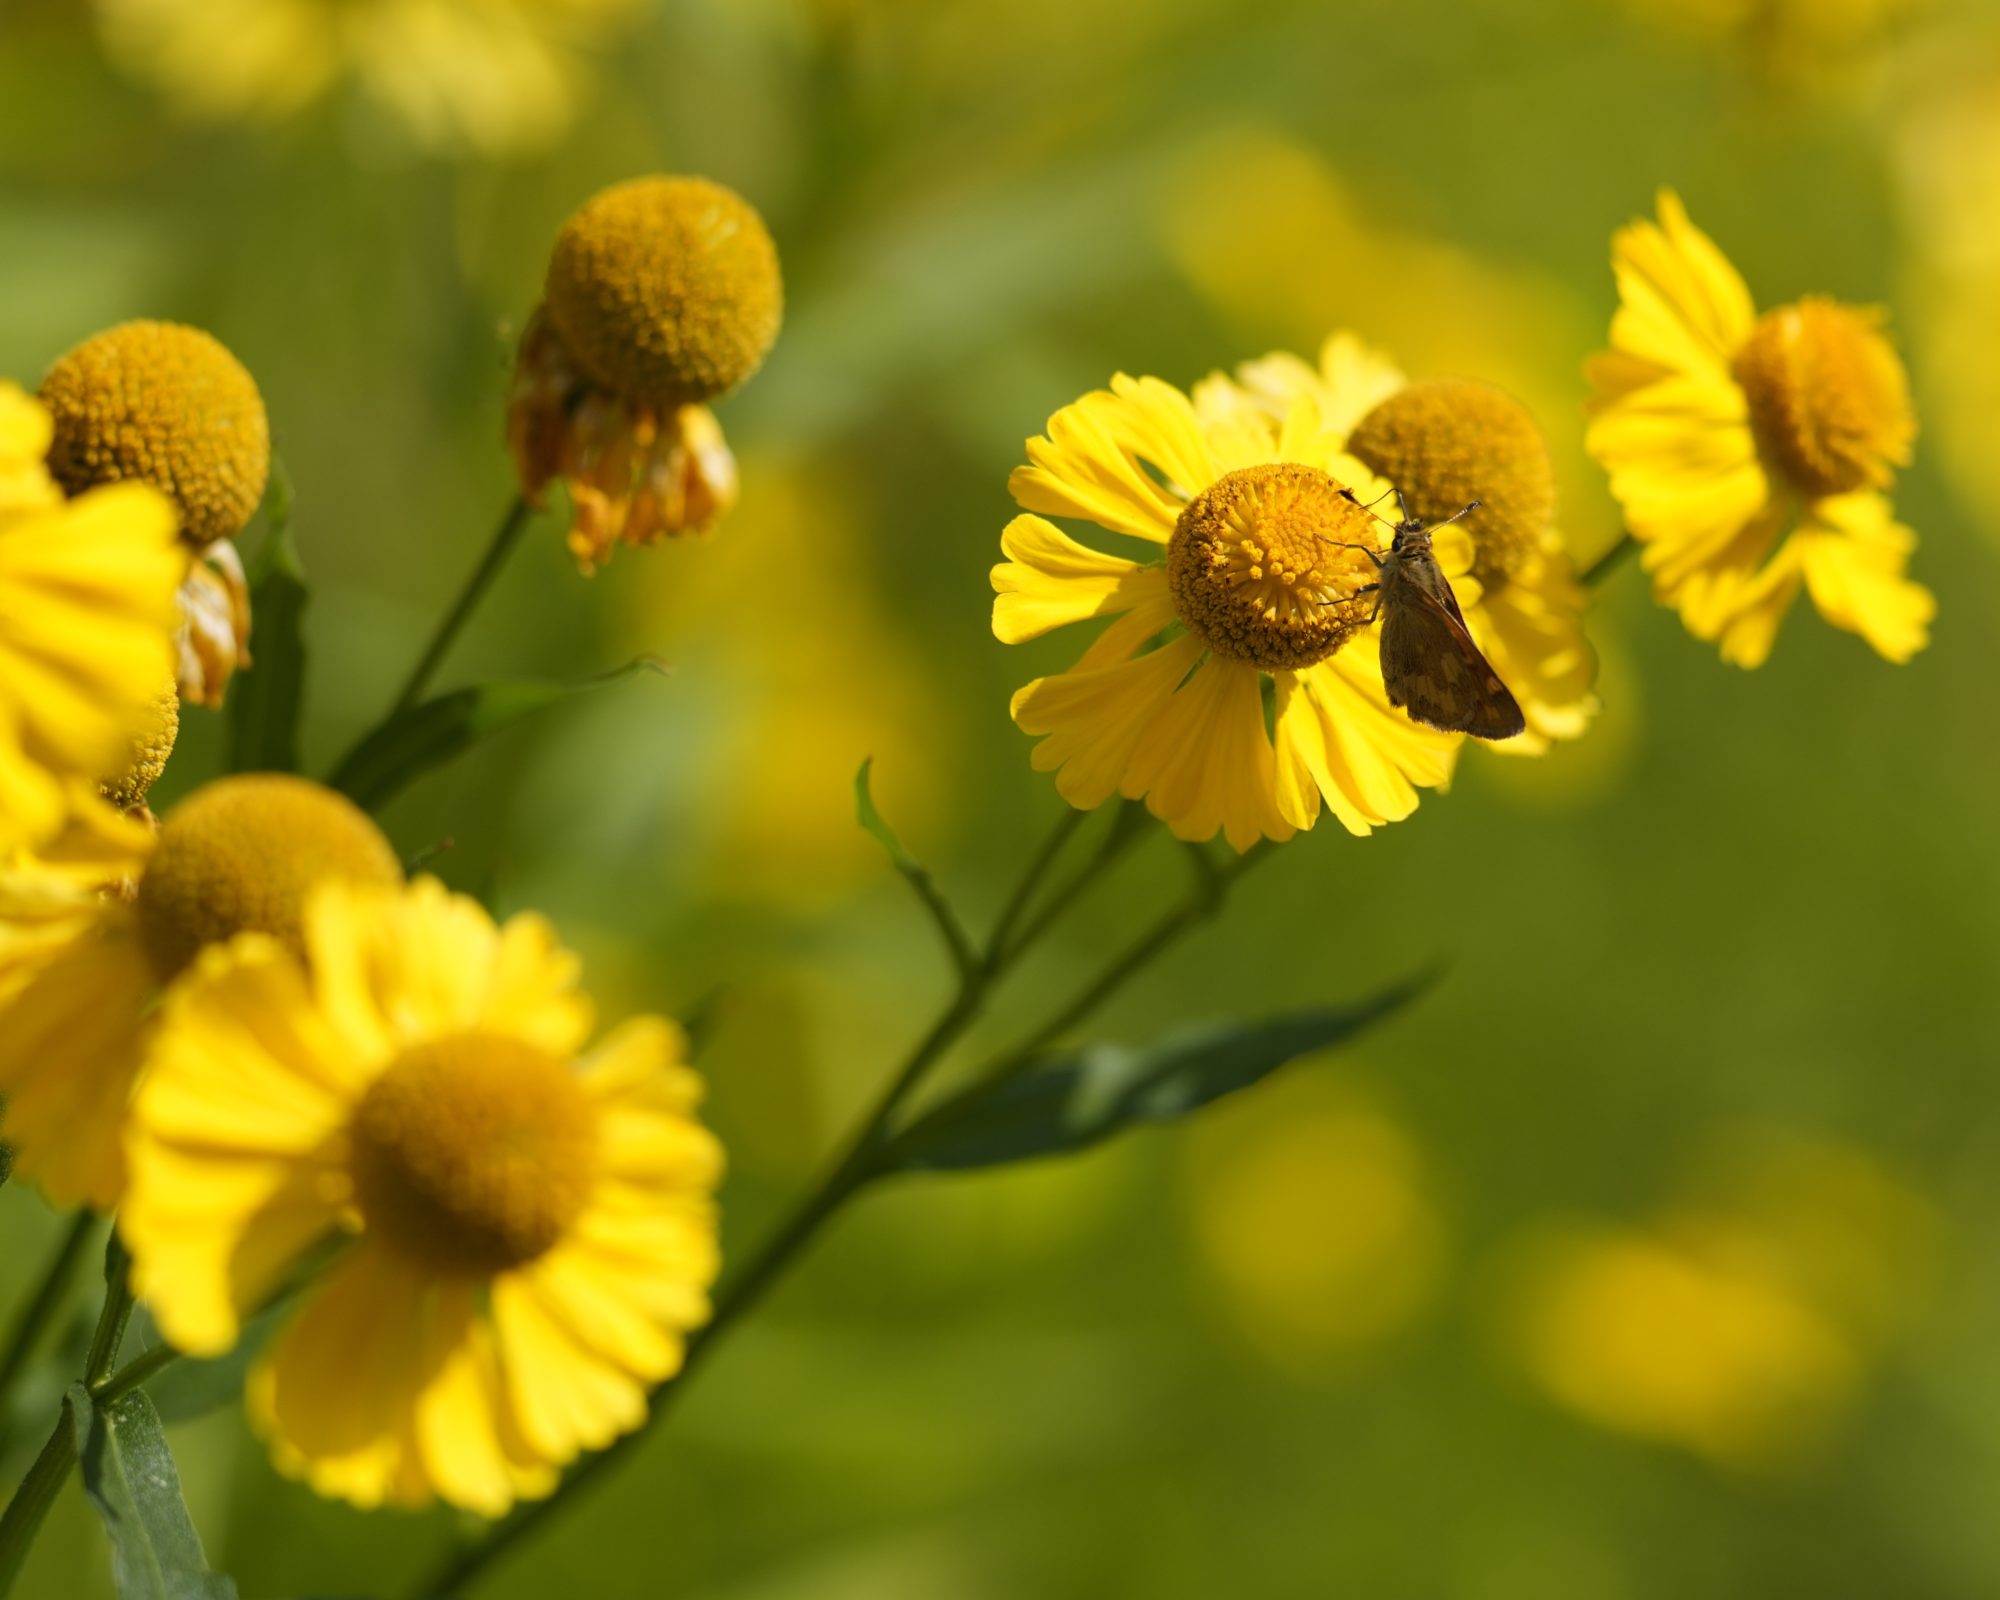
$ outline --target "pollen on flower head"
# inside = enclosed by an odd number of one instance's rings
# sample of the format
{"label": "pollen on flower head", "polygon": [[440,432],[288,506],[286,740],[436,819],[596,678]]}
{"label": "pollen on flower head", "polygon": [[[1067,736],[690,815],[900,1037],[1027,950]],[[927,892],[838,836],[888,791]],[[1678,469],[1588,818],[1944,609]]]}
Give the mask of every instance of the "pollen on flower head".
{"label": "pollen on flower head", "polygon": [[777,251],[757,211],[732,191],[702,178],[655,176],[624,182],[602,191],[572,215],[559,234],[550,260],[545,295],[546,312],[573,355],[592,379],[631,403],[662,407],[701,403],[735,386],[753,373],[776,338],[783,308]]}
{"label": "pollen on flower head", "polygon": [[304,958],[302,927],[304,904],[311,889],[329,877],[364,884],[392,885],[402,881],[400,862],[374,822],[343,796],[306,780],[279,774],[249,774],[222,779],[203,787],[168,813],[138,887],[136,899],[141,940],[162,979],[181,972],[203,948],[249,930],[270,934]]}
{"label": "pollen on flower head", "polygon": [[1915,432],[1907,380],[1902,364],[1881,329],[1881,315],[1814,295],[1764,314],[1734,359],[1734,373],[1748,400],[1752,426],[1763,449],[1802,493],[1813,498],[1890,485],[1896,468],[1908,463]]}
{"label": "pollen on flower head", "polygon": [[500,1034],[470,1033],[424,1041],[400,1054],[367,1088],[351,1125],[355,1190],[366,1231],[398,1253],[434,1272],[488,1276],[530,1262],[560,1240],[588,1203],[596,1169],[597,1125],[591,1104],[570,1065],[530,1043]]}
{"label": "pollen on flower head", "polygon": [[1490,384],[1448,378],[1412,383],[1390,395],[1367,413],[1348,437],[1348,451],[1402,492],[1411,513],[1427,522],[1442,522],[1476,499],[1480,509],[1461,524],[1475,546],[1473,573],[1487,588],[1498,588],[1535,549],[1553,521],[1556,499],[1554,472],[1546,441],[1529,412],[1511,396]]}
{"label": "pollen on flower head", "polygon": [[1219,655],[1270,671],[1296,670],[1331,655],[1366,619],[1371,606],[1356,591],[1373,580],[1373,563],[1353,545],[1379,546],[1373,518],[1343,494],[1342,485],[1321,470],[1289,462],[1248,467],[1225,475],[1193,499],[1179,517],[1168,545],[1167,576],[1177,613],[1188,630]]}
{"label": "pollen on flower head", "polygon": [[198,547],[241,532],[262,499],[269,470],[270,446],[267,415],[256,384],[244,367],[219,341],[199,329],[162,321],[135,321],[116,326],[85,341],[53,364],[39,391],[55,422],[49,470],[72,496],[96,485],[126,480],[143,480],[169,495],[181,513],[182,535]]}
{"label": "pollen on flower head", "polygon": [[130,811],[142,806],[153,785],[163,773],[175,747],[180,724],[179,695],[170,687],[164,691],[153,707],[146,722],[133,739],[130,760],[124,770],[108,779],[100,788],[104,798],[119,810]]}

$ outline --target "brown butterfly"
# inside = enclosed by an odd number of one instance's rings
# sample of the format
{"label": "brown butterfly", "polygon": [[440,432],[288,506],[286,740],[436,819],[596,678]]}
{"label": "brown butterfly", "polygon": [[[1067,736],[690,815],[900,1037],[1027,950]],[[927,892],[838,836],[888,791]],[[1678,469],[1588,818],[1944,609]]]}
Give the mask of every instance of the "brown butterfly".
{"label": "brown butterfly", "polygon": [[1356,544],[1376,565],[1379,581],[1358,592],[1378,591],[1375,615],[1381,615],[1380,658],[1388,699],[1418,723],[1487,740],[1503,740],[1523,733],[1526,721],[1518,702],[1473,641],[1451,587],[1432,551],[1432,532],[1476,510],[1481,502],[1473,501],[1444,523],[1429,525],[1410,514],[1399,490],[1395,492],[1401,519],[1391,525],[1393,537],[1387,554]]}

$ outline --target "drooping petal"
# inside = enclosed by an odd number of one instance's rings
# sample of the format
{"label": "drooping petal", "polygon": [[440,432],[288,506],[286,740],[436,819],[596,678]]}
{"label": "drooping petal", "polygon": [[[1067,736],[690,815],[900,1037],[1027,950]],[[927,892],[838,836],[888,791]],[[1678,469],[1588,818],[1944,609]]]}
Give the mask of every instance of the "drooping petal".
{"label": "drooping petal", "polygon": [[1162,712],[1202,653],[1200,643],[1185,635],[1159,649],[1113,664],[1084,666],[1032,682],[1016,693],[1011,706],[1015,722],[1027,733],[1044,735],[1031,754],[1035,769],[1055,772],[1058,790],[1073,806],[1092,810],[1119,791],[1133,753],[1152,721]]}
{"label": "drooping petal", "polygon": [[1050,417],[1048,434],[1027,441],[1028,465],[1014,470],[1009,489],[1023,509],[1052,516],[1084,518],[1110,530],[1164,544],[1187,498],[1209,485],[1218,474],[1200,423],[1187,396],[1154,378],[1133,379],[1120,373],[1109,391],[1095,391]]}
{"label": "drooping petal", "polygon": [[1121,788],[1127,798],[1140,799],[1182,839],[1209,840],[1219,829],[1239,853],[1263,837],[1284,841],[1296,830],[1278,809],[1272,748],[1265,727],[1259,675],[1254,668],[1211,657],[1187,677],[1163,708],[1151,717],[1134,746]]}
{"label": "drooping petal", "polygon": [[1878,495],[1863,493],[1818,502],[1793,538],[1800,548],[1806,582],[1816,609],[1831,624],[1860,635],[1885,659],[1904,664],[1928,643],[1929,625],[1937,610],[1933,592],[1906,577],[1907,562],[1915,545],[1915,533],[1895,521],[1886,501]]}

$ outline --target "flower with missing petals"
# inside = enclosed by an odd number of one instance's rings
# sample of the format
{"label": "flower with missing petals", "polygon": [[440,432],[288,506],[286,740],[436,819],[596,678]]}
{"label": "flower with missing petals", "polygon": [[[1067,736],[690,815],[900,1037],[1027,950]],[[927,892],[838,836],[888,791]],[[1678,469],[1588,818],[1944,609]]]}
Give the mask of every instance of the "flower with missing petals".
{"label": "flower with missing petals", "polygon": [[665,536],[708,531],[736,498],[736,466],[708,404],[754,374],[777,335],[783,308],[776,248],[755,209],[723,186],[695,177],[648,177],[615,185],[588,201],[564,225],[551,256],[544,298],[523,336],[510,399],[507,436],[525,495],[535,502],[557,478],[567,485],[573,510],[569,546],[585,573],[604,563],[619,542],[644,545]]}
{"label": "flower with missing petals", "polygon": [[168,496],[179,513],[181,537],[192,553],[180,599],[176,678],[182,700],[210,707],[220,706],[233,671],[248,663],[249,607],[242,566],[233,541],[255,514],[271,471],[269,426],[261,396],[248,371],[225,346],[202,330],[168,322],[134,321],[96,334],[56,361],[42,382],[41,398],[55,420],[50,469],[66,491],[75,496],[99,485],[128,481],[147,482]]}

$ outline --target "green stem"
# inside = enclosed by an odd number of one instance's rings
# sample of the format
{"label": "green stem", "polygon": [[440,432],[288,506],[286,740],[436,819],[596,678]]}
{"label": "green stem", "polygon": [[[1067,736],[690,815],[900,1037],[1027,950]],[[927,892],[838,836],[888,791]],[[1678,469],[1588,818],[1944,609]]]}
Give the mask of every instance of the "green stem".
{"label": "green stem", "polygon": [[1127,802],[1114,817],[1112,827],[1097,851],[1050,896],[1041,909],[1003,950],[996,936],[995,947],[1008,962],[1037,943],[1043,934],[1066,914],[1075,902],[1139,842],[1151,835],[1152,830],[1131,824],[1135,814],[1142,824],[1150,816],[1138,802]]}
{"label": "green stem", "polygon": [[1628,557],[1637,551],[1640,542],[1627,530],[1622,533],[1618,541],[1582,571],[1578,580],[1584,587],[1594,587],[1619,566]]}
{"label": "green stem", "polygon": [[406,710],[418,702],[462,630],[505,563],[531,519],[534,510],[524,497],[516,496],[503,517],[485,553],[434,632],[423,653],[391,707],[391,716]]}
{"label": "green stem", "polygon": [[0,1517],[0,1600],[11,1591],[44,1519],[76,1461],[75,1431],[67,1395],[52,1433]]}
{"label": "green stem", "polygon": [[1066,804],[1056,823],[1032,859],[1027,870],[996,921],[987,949],[988,961],[1007,949],[1017,924],[1025,913],[1048,870],[1089,814]]}
{"label": "green stem", "polygon": [[[1033,859],[980,963],[962,981],[957,996],[905,1062],[826,1179],[800,1204],[759,1252],[718,1294],[712,1320],[689,1339],[681,1371],[657,1394],[641,1428],[578,1464],[550,1497],[524,1507],[448,1559],[411,1595],[418,1600],[455,1595],[553,1515],[579,1490],[640,1443],[663,1420],[695,1370],[728,1329],[747,1315],[831,1217],[879,1174],[891,1118],[929,1070],[978,1015],[991,988],[1034,942],[1025,935],[1004,947],[998,937],[1019,914],[1075,824],[1067,824]],[[1196,889],[1094,978],[1040,1030],[1001,1059],[993,1071],[1006,1075],[1021,1069],[1044,1045],[1094,1010],[1174,940],[1218,911],[1235,880],[1270,849],[1261,843],[1218,870],[1202,859],[1203,877]],[[1092,865],[1099,872],[1127,846],[1113,839]],[[1036,932],[1049,925],[1046,916],[1035,923]]]}
{"label": "green stem", "polygon": [[106,1273],[107,1283],[106,1295],[86,1358],[83,1376],[84,1385],[94,1392],[113,1367],[134,1307],[134,1300],[129,1287],[129,1257],[114,1230],[107,1245]]}
{"label": "green stem", "polygon": [[64,1306],[75,1268],[86,1248],[97,1218],[89,1209],[78,1212],[53,1253],[34,1292],[14,1326],[0,1363],[0,1418],[4,1418],[11,1391],[55,1315]]}

